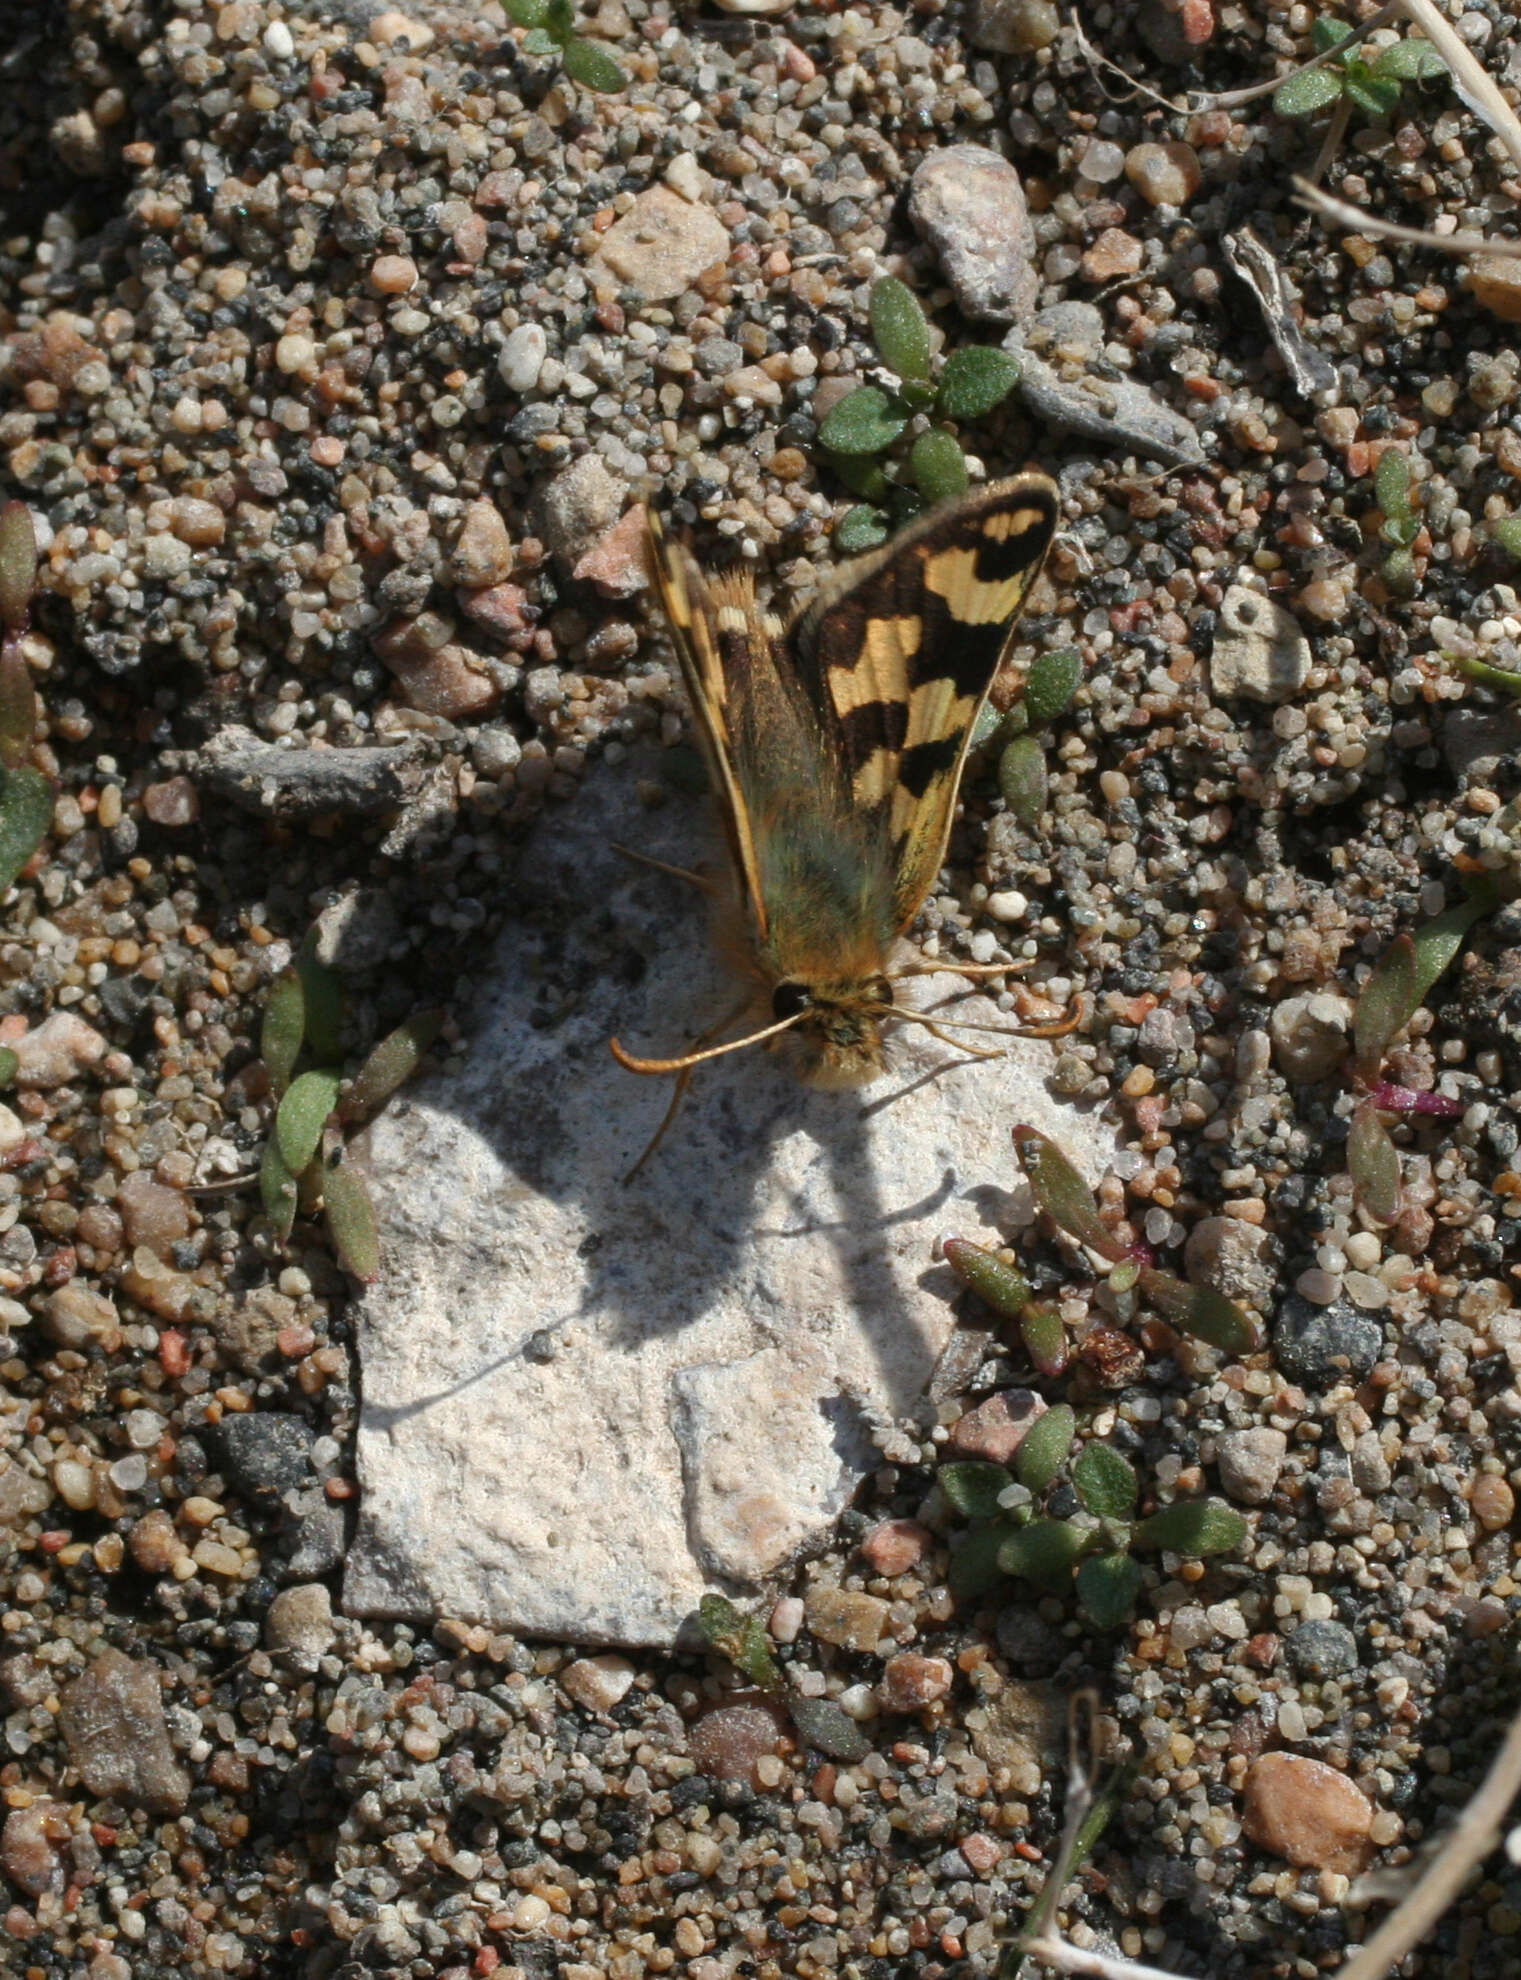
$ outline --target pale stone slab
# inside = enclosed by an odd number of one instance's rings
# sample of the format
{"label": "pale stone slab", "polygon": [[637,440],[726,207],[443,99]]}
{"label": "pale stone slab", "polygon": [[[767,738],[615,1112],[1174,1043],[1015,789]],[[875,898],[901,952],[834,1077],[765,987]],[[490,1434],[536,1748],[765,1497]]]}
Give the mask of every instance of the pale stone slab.
{"label": "pale stone slab", "polygon": [[[609,773],[572,813],[549,818],[522,860],[523,912],[485,963],[465,1068],[406,1089],[361,1148],[380,1202],[386,1269],[361,1306],[361,1513],[343,1592],[349,1612],[459,1616],[522,1632],[593,1644],[668,1645],[706,1589],[751,1590],[826,1537],[873,1459],[867,1424],[913,1406],[952,1328],[954,1283],[931,1249],[942,1230],[995,1242],[1022,1200],[1009,1132],[1021,1120],[1050,1131],[1095,1176],[1112,1143],[1095,1121],[1046,1093],[1052,1047],[1013,1039],[1006,1059],[967,1063],[915,1026],[895,1029],[890,1076],[859,1093],[812,1094],[759,1049],[704,1068],[670,1137],[632,1185],[622,1180],[664,1111],[669,1083],[624,1072],[606,1049],[614,1030],[635,1050],[674,1054],[734,998],[709,952],[703,900],[679,881],[628,862],[610,839],[681,864],[711,854],[697,801],[642,808],[630,773]],[[916,1002],[962,993],[957,978],[917,979]],[[999,1021],[992,1005],[972,997],[955,1014]]]}

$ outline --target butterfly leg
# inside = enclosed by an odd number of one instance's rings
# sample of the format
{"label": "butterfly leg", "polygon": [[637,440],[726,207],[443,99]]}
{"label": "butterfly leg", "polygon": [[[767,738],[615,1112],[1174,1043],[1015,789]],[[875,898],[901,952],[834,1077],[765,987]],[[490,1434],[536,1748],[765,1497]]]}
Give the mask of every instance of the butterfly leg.
{"label": "butterfly leg", "polygon": [[924,961],[908,964],[887,973],[889,981],[915,976],[953,973],[968,977],[975,977],[1018,974],[1033,966],[1034,958],[1018,962],[996,963],[981,965],[939,961]]}
{"label": "butterfly leg", "polygon": [[[675,1120],[692,1079],[695,1067],[689,1064],[678,1071],[671,1098],[665,1113],[653,1136],[633,1166],[622,1179],[625,1186],[632,1183],[657,1150]],[[693,1049],[697,1053],[718,1038],[745,1014],[749,1007],[749,999],[731,1009],[699,1037]]]}
{"label": "butterfly leg", "polygon": [[666,862],[615,841],[610,841],[612,848],[632,860],[690,883],[711,896],[717,893],[718,889],[714,881],[704,874]]}

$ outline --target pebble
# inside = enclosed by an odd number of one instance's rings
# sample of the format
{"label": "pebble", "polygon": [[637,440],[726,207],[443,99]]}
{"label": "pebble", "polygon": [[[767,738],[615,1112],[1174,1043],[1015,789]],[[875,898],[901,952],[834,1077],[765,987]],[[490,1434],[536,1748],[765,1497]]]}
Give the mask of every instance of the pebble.
{"label": "pebble", "polygon": [[1032,316],[1040,284],[1034,263],[1036,241],[1022,184],[1014,166],[996,152],[969,143],[932,150],[916,169],[910,182],[907,209],[911,224],[934,251],[962,312],[974,320],[1018,324]]}
{"label": "pebble", "polygon": [[1347,1674],[1359,1667],[1359,1657],[1356,1639],[1351,1630],[1334,1621],[1312,1619],[1303,1622],[1287,1639],[1286,1651],[1288,1660],[1297,1673],[1319,1681]]}
{"label": "pebble", "polygon": [[1474,1481],[1470,1501],[1474,1515],[1486,1532],[1496,1532],[1508,1528],[1515,1513],[1515,1494],[1507,1480],[1499,1475],[1483,1474]]}
{"label": "pebble", "polygon": [[1203,1217],[1190,1231],[1184,1249],[1184,1267],[1190,1284],[1210,1286],[1229,1298],[1266,1311],[1277,1283],[1277,1246],[1270,1231],[1234,1216]]}
{"label": "pebble", "polygon": [[188,1803],[191,1779],[174,1758],[166,1725],[158,1666],[131,1659],[112,1647],[102,1651],[81,1675],[61,1689],[59,1723],[71,1762],[91,1796],[116,1800],[155,1815],[177,1815]]}
{"label": "pebble", "polygon": [[570,570],[619,517],[625,497],[624,487],[597,454],[587,454],[556,474],[545,487],[539,501],[540,520],[537,531],[553,554]]}
{"label": "pebble", "polygon": [[1125,175],[1151,206],[1182,207],[1199,189],[1204,178],[1198,154],[1191,145],[1180,142],[1138,144],[1130,149],[1124,160]]}
{"label": "pebble", "polygon": [[1345,1776],[1326,1763],[1300,1755],[1272,1751],[1253,1762],[1246,1779],[1242,1819],[1244,1831],[1258,1846],[1296,1865],[1353,1876],[1365,1868],[1373,1849],[1370,1836],[1375,1810],[1365,1795]]}
{"label": "pebble", "polygon": [[1384,1333],[1378,1320],[1342,1301],[1318,1306],[1296,1292],[1288,1294],[1280,1304],[1273,1326],[1272,1346],[1275,1362],[1286,1377],[1309,1388],[1318,1390],[1339,1382],[1363,1380],[1379,1359]]}
{"label": "pebble", "polygon": [[651,582],[647,512],[643,505],[635,505],[597,539],[575,564],[573,574],[577,581],[593,583],[607,597],[618,599],[630,597],[647,588]]}
{"label": "pebble", "polygon": [[899,1714],[917,1711],[945,1697],[950,1692],[954,1679],[953,1667],[945,1659],[911,1652],[902,1652],[888,1659],[876,1689],[882,1711]]}
{"label": "pebble", "polygon": [[1046,1412],[1047,1404],[1041,1396],[1024,1389],[1009,1389],[993,1396],[962,1415],[950,1428],[947,1447],[958,1456],[1002,1464],[1010,1462],[1031,1426]]}
{"label": "pebble", "polygon": [[10,1809],[0,1830],[0,1868],[23,1895],[35,1899],[47,1894],[62,1895],[67,1882],[67,1846],[72,1830],[71,1811],[66,1804],[40,1795],[24,1806]]}
{"label": "pebble", "polygon": [[700,1772],[716,1781],[743,1781],[758,1787],[760,1766],[781,1752],[785,1733],[778,1710],[766,1705],[749,1703],[720,1706],[703,1714],[690,1728],[687,1747]]}
{"label": "pebble", "polygon": [[1222,602],[1210,656],[1210,675],[1213,691],[1222,697],[1241,696],[1272,705],[1290,701],[1304,690],[1312,664],[1311,645],[1290,611],[1260,591],[1240,584],[1229,587]]}
{"label": "pebble", "polygon": [[548,352],[548,337],[543,327],[536,323],[524,323],[513,329],[504,342],[497,358],[498,374],[509,390],[520,395],[529,393],[537,386],[541,370]]}
{"label": "pebble", "polygon": [[1105,282],[1137,274],[1142,266],[1144,250],[1141,242],[1122,228],[1105,228],[1082,256],[1082,272],[1090,281]]}
{"label": "pebble", "polygon": [[451,642],[424,654],[402,651],[382,655],[385,664],[394,677],[406,703],[415,710],[456,723],[487,711],[500,699],[501,687],[462,645]]}
{"label": "pebble", "polygon": [[100,1062],[109,1050],[107,1040],[82,1019],[67,1012],[56,1012],[23,1036],[10,1042],[17,1059],[15,1083],[20,1090],[49,1091],[65,1085]]}
{"label": "pebble", "polygon": [[371,286],[379,295],[397,295],[409,293],[417,285],[419,277],[416,264],[409,256],[385,255],[379,257],[372,263],[369,277]]}
{"label": "pebble", "polygon": [[59,1345],[77,1350],[94,1345],[112,1351],[121,1344],[122,1334],[118,1310],[110,1297],[77,1280],[72,1280],[48,1295],[43,1305],[42,1331]]}
{"label": "pebble", "polygon": [[147,785],[143,793],[143,810],[149,821],[166,829],[178,829],[195,822],[199,815],[199,798],[193,782],[186,776],[178,775],[169,779]]}
{"label": "pebble", "polygon": [[337,1639],[329,1590],[321,1581],[293,1585],[280,1590],[271,1601],[264,1620],[264,1642],[270,1653],[288,1660],[298,1670],[313,1672]]}
{"label": "pebble", "polygon": [[1286,997],[1275,1006],[1269,1021],[1269,1032],[1277,1065],[1286,1079],[1302,1084],[1326,1079],[1340,1070],[1350,1050],[1355,1008],[1349,999],[1326,992]]}
{"label": "pebble", "polygon": [[1279,1479],[1287,1449],[1287,1437],[1283,1432],[1266,1426],[1230,1431],[1221,1438],[1216,1455],[1221,1485],[1228,1497],[1242,1504],[1261,1504],[1270,1499]]}
{"label": "pebble", "polygon": [[626,1657],[613,1653],[574,1660],[560,1672],[560,1682],[574,1702],[592,1712],[608,1713],[623,1700],[633,1685],[637,1674],[634,1666]]}
{"label": "pebble", "polygon": [[1058,10],[1053,0],[975,0],[969,36],[974,46],[994,53],[1011,54],[1034,53],[1055,41],[1060,23]]}
{"label": "pebble", "polygon": [[681,297],[705,271],[728,260],[731,236],[713,209],[690,200],[665,185],[655,185],[638,194],[630,210],[605,233],[591,264],[593,271],[600,269],[639,294],[647,305]]}
{"label": "pebble", "polygon": [[817,1584],[805,1595],[805,1613],[808,1629],[819,1641],[862,1652],[873,1652],[886,1631],[889,1605],[881,1599],[864,1593]]}
{"label": "pebble", "polygon": [[1481,255],[1469,259],[1464,278],[1476,301],[1506,322],[1521,323],[1521,263],[1512,257]]}
{"label": "pebble", "polygon": [[1035,419],[1100,440],[1105,446],[1132,449],[1144,457],[1172,464],[1197,465],[1204,461],[1204,451],[1193,425],[1139,381],[1126,377],[1071,376],[1011,336],[1005,345],[1021,360],[1022,374],[1017,393]]}
{"label": "pebble", "polygon": [[455,583],[463,587],[479,589],[499,584],[508,577],[513,568],[514,552],[507,525],[493,502],[481,497],[469,505],[451,556],[451,570]]}
{"label": "pebble", "polygon": [[904,1574],[923,1561],[933,1543],[933,1537],[927,1528],[911,1519],[894,1519],[880,1522],[861,1540],[861,1556],[875,1572],[889,1578]]}
{"label": "pebble", "polygon": [[169,1514],[160,1508],[152,1508],[134,1522],[128,1536],[128,1549],[135,1564],[145,1573],[155,1575],[171,1572],[177,1563],[188,1551]]}
{"label": "pebble", "polygon": [[181,1191],[165,1187],[140,1170],[123,1178],[116,1195],[116,1206],[121,1219],[126,1242],[130,1247],[146,1246],[159,1257],[167,1259],[172,1246],[187,1236],[191,1228],[190,1202]]}
{"label": "pebble", "polygon": [[222,1465],[232,1491],[257,1503],[277,1500],[310,1481],[313,1432],[307,1424],[293,1415],[265,1410],[254,1410],[227,1415],[215,1431]]}

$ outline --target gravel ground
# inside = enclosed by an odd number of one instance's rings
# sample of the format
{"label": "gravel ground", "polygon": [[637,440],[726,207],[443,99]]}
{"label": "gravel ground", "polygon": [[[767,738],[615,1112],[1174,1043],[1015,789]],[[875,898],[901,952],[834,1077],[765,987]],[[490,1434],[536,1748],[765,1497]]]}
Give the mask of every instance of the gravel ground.
{"label": "gravel ground", "polygon": [[[4,903],[1,1035],[20,1063],[0,1124],[0,1267],[4,1970],[118,1980],[168,1973],[602,1978],[993,1973],[1005,1927],[1031,1903],[1059,1821],[1063,1701],[1088,1683],[1136,1779],[1063,1913],[1074,1937],[1217,1980],[1330,1972],[1362,1925],[1342,1900],[1368,1860],[1397,1868],[1473,1789],[1515,1698],[1521,908],[1488,914],[1385,1070],[1460,1107],[1402,1120],[1403,1212],[1388,1230],[1358,1216],[1345,1169],[1347,1031],[1357,982],[1391,938],[1459,900],[1463,868],[1512,873],[1521,737],[1515,702],[1454,672],[1444,651],[1518,665],[1517,572],[1485,527],[1521,504],[1521,262],[1482,270],[1322,228],[1288,203],[1321,132],[1253,104],[1176,113],[1093,68],[1048,0],[809,7],[773,19],[607,0],[588,24],[625,66],[627,89],[594,97],[522,47],[499,9],[33,0],[0,50],[0,483],[32,508],[46,557],[29,658],[47,719],[36,760],[58,780],[53,835]],[[803,1569],[770,1618],[793,1694],[840,1700],[858,1736],[825,1753],[718,1661],[587,1658],[457,1625],[362,1627],[333,1613],[329,1587],[344,1545],[356,1384],[344,1279],[310,1225],[282,1252],[244,1188],[269,1126],[260,1002],[319,914],[360,1048],[418,1003],[460,998],[512,896],[514,844],[545,806],[587,804],[632,738],[682,736],[673,666],[651,628],[630,505],[648,488],[707,553],[752,558],[787,597],[826,571],[843,493],[812,448],[819,417],[872,364],[865,299],[881,273],[907,278],[951,343],[996,339],[1017,309],[1048,388],[964,436],[991,473],[1038,462],[1061,479],[1068,523],[1025,637],[1080,645],[1086,685],[1053,736],[1048,830],[1033,842],[974,776],[951,889],[928,910],[940,952],[1039,954],[1045,989],[1089,999],[1057,1083],[1105,1104],[1125,1140],[1106,1210],[1264,1314],[1273,1349],[1232,1364],[1146,1325],[1147,1372],[1119,1392],[1077,1385],[1090,1430],[1132,1456],[1152,1503],[1221,1489],[1250,1514],[1250,1539],[1226,1562],[1152,1561],[1133,1627],[1098,1636],[1054,1596],[953,1609],[932,1469],[960,1401],[883,1433],[883,1465],[834,1554]],[[1440,83],[1346,134],[1332,188],[1407,222],[1501,229],[1521,192],[1501,146]],[[1164,97],[1241,89],[1309,53],[1309,8],[1148,0],[1082,9],[1091,42]],[[978,291],[990,219],[918,237],[904,196],[923,159],[953,143],[1012,157],[1031,208],[1023,296]],[[1409,1971],[1479,1980],[1516,1971],[1521,1872],[1492,1864]],[[1407,453],[1420,507],[1411,598],[1387,580],[1371,473],[1388,448]],[[1299,294],[1278,339],[1221,244],[1250,226]],[[1514,101],[1521,43],[1513,10],[1486,0],[1448,12]],[[1055,1241],[1024,1256],[1081,1330],[1107,1308]],[[1103,442],[1070,409],[1078,376],[1128,411]],[[1028,1373],[1016,1355],[974,1377],[971,1396]]]}

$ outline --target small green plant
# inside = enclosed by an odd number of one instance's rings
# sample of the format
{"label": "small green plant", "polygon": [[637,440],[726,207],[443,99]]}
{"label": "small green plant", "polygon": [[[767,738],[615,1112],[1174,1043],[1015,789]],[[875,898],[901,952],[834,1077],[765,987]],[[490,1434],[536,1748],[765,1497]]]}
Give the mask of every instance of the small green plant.
{"label": "small green plant", "polygon": [[[941,1466],[936,1481],[947,1503],[970,1523],[952,1551],[949,1584],[960,1600],[978,1598],[1008,1578],[1020,1578],[1052,1593],[1074,1588],[1080,1608],[1098,1629],[1121,1627],[1132,1612],[1144,1574],[1132,1550],[1166,1549],[1194,1560],[1234,1550],[1249,1530],[1243,1516],[1218,1500],[1179,1502],[1137,1519],[1141,1483],[1133,1466],[1109,1444],[1093,1439],[1078,1448],[1078,1419],[1070,1406],[1060,1403],[1036,1419],[1021,1441],[1010,1468],[986,1461],[956,1462]],[[1064,1471],[1080,1509],[1060,1517],[1041,1510]]]}
{"label": "small green plant", "polygon": [[1380,531],[1381,539],[1391,547],[1381,566],[1381,573],[1389,591],[1399,597],[1411,597],[1416,590],[1417,578],[1411,546],[1420,532],[1420,519],[1411,501],[1411,479],[1408,460],[1404,452],[1389,447],[1380,457],[1375,470],[1374,481],[1376,500],[1384,518]]}
{"label": "small green plant", "polygon": [[40,708],[22,647],[37,583],[38,556],[31,514],[23,503],[12,501],[0,508],[0,694],[0,894],[9,889],[45,839],[52,823],[54,795],[51,780],[30,762]]}
{"label": "small green plant", "polygon": [[536,58],[560,57],[568,77],[595,92],[614,93],[628,86],[628,78],[609,49],[603,44],[575,33],[573,0],[505,0],[510,19],[528,31],[522,44],[524,52]]}
{"label": "small green plant", "polygon": [[1019,697],[1004,711],[989,701],[979,715],[969,746],[975,750],[996,739],[1002,740],[997,773],[1000,790],[1011,812],[1028,831],[1035,833],[1047,804],[1048,776],[1044,745],[1032,730],[1050,725],[1068,708],[1082,680],[1082,657],[1076,648],[1064,647],[1043,654],[1032,664]]}
{"label": "small green plant", "polygon": [[[1447,72],[1447,64],[1427,41],[1409,37],[1380,48],[1369,61],[1362,52],[1362,44],[1315,69],[1303,69],[1286,79],[1273,96],[1273,108],[1279,115],[1294,119],[1307,118],[1331,107],[1360,110],[1370,117],[1386,116],[1397,108],[1405,84],[1430,80]],[[1346,23],[1324,15],[1313,24],[1311,39],[1318,56],[1339,48],[1355,31]]]}
{"label": "small green plant", "polygon": [[1474,879],[1467,899],[1418,928],[1413,935],[1401,932],[1380,955],[1357,995],[1353,1031],[1353,1078],[1361,1093],[1348,1128],[1347,1162],[1358,1203],[1377,1223],[1396,1223],[1402,1209],[1402,1180],[1398,1152],[1381,1116],[1385,1114],[1455,1118],[1463,1112],[1462,1102],[1437,1093],[1394,1084],[1383,1078],[1383,1062],[1389,1047],[1460,952],[1474,923],[1501,904],[1502,893],[1487,876]]}
{"label": "small green plant", "polygon": [[[1015,1147],[1037,1204],[1066,1233],[1108,1264],[1107,1280],[1111,1291],[1123,1298],[1136,1293],[1172,1326],[1230,1354],[1241,1355],[1253,1352],[1260,1343],[1259,1327],[1240,1307],[1211,1287],[1190,1285],[1151,1265],[1146,1247],[1124,1245],[1101,1219],[1097,1202],[1079,1172],[1052,1140],[1027,1125],[1014,1128]],[[953,1266],[986,1299],[987,1295],[942,1244]]]}
{"label": "small green plant", "polygon": [[855,1765],[870,1751],[870,1743],[857,1723],[833,1700],[789,1693],[772,1651],[771,1640],[758,1613],[745,1614],[721,1594],[704,1595],[697,1611],[697,1629],[707,1647],[728,1661],[743,1678],[787,1711],[804,1743],[834,1759]]}
{"label": "small green plant", "polygon": [[415,1070],[441,1028],[441,1011],[418,1012],[376,1045],[345,1088],[341,1073],[342,988],[337,977],[317,958],[314,935],[309,933],[295,962],[272,985],[263,1014],[261,1050],[278,1107],[259,1173],[264,1207],[279,1240],[288,1240],[299,1208],[313,1214],[320,1205],[333,1248],[344,1268],[366,1284],[378,1277],[380,1262],[378,1223],[369,1191],[357,1167],[345,1159],[344,1136],[365,1124]]}
{"label": "small green plant", "polygon": [[1521,564],[1521,516],[1511,516],[1498,519],[1490,525],[1489,536],[1512,561]]}
{"label": "small green plant", "polygon": [[1021,377],[1017,359],[997,348],[972,346],[952,353],[936,368],[928,322],[914,293],[902,281],[887,276],[873,286],[869,309],[872,336],[885,367],[897,377],[895,388],[864,384],[839,401],[820,423],[819,440],[836,475],[864,501],[847,512],[835,529],[836,543],[849,554],[871,549],[921,510],[965,491],[969,484],[967,464],[956,436],[944,425],[926,425],[914,434],[905,453],[884,461],[920,416],[958,422],[983,418],[1005,399]]}

